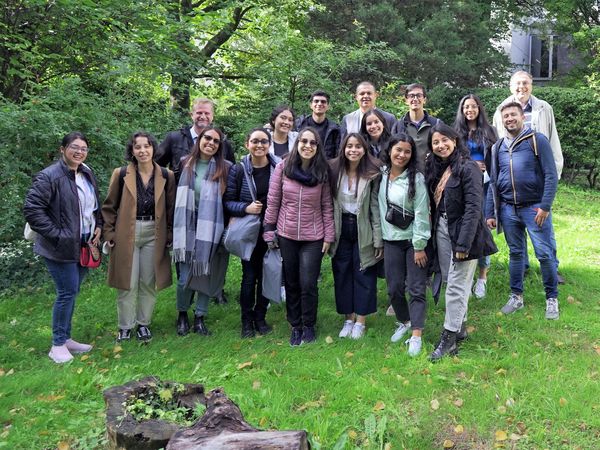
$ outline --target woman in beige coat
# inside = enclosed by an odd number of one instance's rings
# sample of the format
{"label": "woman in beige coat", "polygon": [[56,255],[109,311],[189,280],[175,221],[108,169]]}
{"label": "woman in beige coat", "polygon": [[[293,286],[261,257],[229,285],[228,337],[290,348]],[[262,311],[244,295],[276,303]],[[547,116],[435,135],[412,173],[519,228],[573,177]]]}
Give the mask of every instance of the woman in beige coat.
{"label": "woman in beige coat", "polygon": [[137,324],[137,338],[144,343],[152,338],[149,327],[156,299],[156,291],[172,285],[172,276],[169,249],[172,245],[173,221],[176,187],[173,172],[159,166],[153,159],[158,146],[153,136],[141,131],[135,133],[127,144],[126,159],[130,162],[128,166],[115,169],[112,174],[108,194],[102,208],[105,243],[110,250],[108,285],[117,289],[118,316],[119,328],[117,341],[130,340],[133,327]]}

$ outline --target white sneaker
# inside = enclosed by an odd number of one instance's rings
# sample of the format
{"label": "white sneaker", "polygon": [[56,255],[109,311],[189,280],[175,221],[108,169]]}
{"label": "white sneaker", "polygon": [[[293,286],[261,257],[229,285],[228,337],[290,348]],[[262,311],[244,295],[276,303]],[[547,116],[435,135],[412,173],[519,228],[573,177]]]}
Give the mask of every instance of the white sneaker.
{"label": "white sneaker", "polygon": [[401,340],[404,335],[411,329],[411,323],[409,322],[405,324],[403,323],[397,322],[398,327],[394,333],[391,338],[391,342],[395,343]]}
{"label": "white sneaker", "polygon": [[387,308],[386,312],[386,316],[390,316],[395,317],[395,313],[394,309],[392,305],[391,305]]}
{"label": "white sneaker", "polygon": [[345,338],[349,337],[352,333],[354,325],[354,322],[351,320],[346,320],[344,323],[343,327],[340,332],[338,336],[341,338]]}
{"label": "white sneaker", "polygon": [[481,299],[485,297],[486,295],[486,285],[487,281],[488,280],[479,278],[474,284],[473,287],[472,291],[476,298]]}
{"label": "white sneaker", "polygon": [[72,355],[67,348],[66,345],[56,346],[53,345],[48,355],[54,362],[60,364],[68,362],[74,359]]}
{"label": "white sneaker", "polygon": [[545,318],[549,320],[555,320],[559,319],[559,309],[558,302],[557,298],[548,298],[546,301],[546,307]]}
{"label": "white sneaker", "polygon": [[409,356],[414,357],[418,355],[421,351],[422,347],[422,338],[419,336],[412,336],[411,338],[405,341],[405,342],[408,346],[408,352]]}
{"label": "white sneaker", "polygon": [[72,339],[68,339],[65,343],[66,348],[72,353],[84,353],[88,352],[93,348],[92,345],[80,343]]}
{"label": "white sneaker", "polygon": [[352,328],[352,332],[350,337],[355,340],[362,338],[364,336],[366,327],[362,324],[358,322],[356,322]]}

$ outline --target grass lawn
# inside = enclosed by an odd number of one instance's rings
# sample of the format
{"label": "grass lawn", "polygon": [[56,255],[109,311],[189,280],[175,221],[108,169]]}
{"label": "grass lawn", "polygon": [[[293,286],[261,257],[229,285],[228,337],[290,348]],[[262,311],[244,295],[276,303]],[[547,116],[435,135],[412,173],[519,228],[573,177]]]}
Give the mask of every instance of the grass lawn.
{"label": "grass lawn", "polygon": [[553,214],[561,265],[567,284],[560,288],[560,321],[544,320],[545,299],[537,260],[531,256],[532,270],[526,281],[524,309],[507,318],[498,312],[508,297],[508,256],[503,235],[496,239],[501,252],[492,258],[487,298],[481,301],[472,298],[469,311],[470,339],[462,345],[458,356],[432,365],[427,359],[441,331],[444,316],[443,301],[437,307],[430,301],[424,337],[424,351],[416,358],[408,357],[404,344],[392,344],[389,339],[395,328],[393,318],[385,317],[386,299],[384,282],[380,282],[378,313],[368,319],[368,334],[359,342],[336,338],[343,321],[335,312],[329,258],[323,262],[317,344],[290,349],[284,307],[272,306],[267,316],[275,331],[271,335],[241,341],[238,299],[240,262],[232,258],[226,289],[231,301],[227,306],[211,305],[207,325],[214,334],[206,339],[192,334],[182,338],[175,335],[175,291],[173,287],[160,293],[152,327],[154,341],[143,347],[134,341],[115,346],[116,320],[115,292],[104,285],[101,273],[84,283],[74,316],[73,337],[84,342],[93,341],[95,349],[64,366],[55,365],[47,356],[51,341],[50,316],[54,295],[52,286],[44,287],[34,294],[24,292],[0,298],[0,446],[8,449],[77,448],[103,448],[104,418],[103,389],[152,374],[164,379],[205,384],[207,391],[220,386],[239,405],[248,422],[262,429],[306,429],[313,449],[434,449],[439,448],[600,449],[600,194],[561,186]]}

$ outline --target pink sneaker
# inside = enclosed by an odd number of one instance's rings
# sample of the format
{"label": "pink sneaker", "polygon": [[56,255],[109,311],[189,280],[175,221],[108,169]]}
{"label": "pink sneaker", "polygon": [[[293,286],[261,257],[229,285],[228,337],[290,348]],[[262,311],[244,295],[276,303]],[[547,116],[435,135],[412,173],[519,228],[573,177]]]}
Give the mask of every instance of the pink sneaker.
{"label": "pink sneaker", "polygon": [[66,345],[58,346],[53,345],[48,355],[54,362],[60,364],[68,362],[72,360],[73,358]]}
{"label": "pink sneaker", "polygon": [[72,339],[68,339],[65,343],[66,348],[71,352],[74,353],[85,353],[90,351],[93,347],[92,345],[80,343]]}

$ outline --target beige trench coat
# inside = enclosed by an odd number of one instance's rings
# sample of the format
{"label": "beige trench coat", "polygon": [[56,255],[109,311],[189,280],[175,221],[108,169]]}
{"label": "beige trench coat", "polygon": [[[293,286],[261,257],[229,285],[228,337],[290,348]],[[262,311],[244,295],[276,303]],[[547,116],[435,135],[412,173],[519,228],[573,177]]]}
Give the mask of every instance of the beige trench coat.
{"label": "beige trench coat", "polygon": [[[136,169],[134,163],[129,163],[123,182],[123,186],[120,203],[118,198],[120,188],[119,184],[120,168],[114,170],[111,177],[108,193],[102,207],[102,214],[104,219],[103,240],[115,242],[110,252],[108,275],[108,285],[115,288],[126,290],[130,289],[130,282],[134,245],[137,204],[136,179]],[[172,243],[173,221],[176,187],[173,171],[167,170],[168,179],[164,179],[160,166],[154,162],[155,234],[155,242],[154,265],[157,291],[172,285],[171,260],[169,250]]]}

